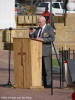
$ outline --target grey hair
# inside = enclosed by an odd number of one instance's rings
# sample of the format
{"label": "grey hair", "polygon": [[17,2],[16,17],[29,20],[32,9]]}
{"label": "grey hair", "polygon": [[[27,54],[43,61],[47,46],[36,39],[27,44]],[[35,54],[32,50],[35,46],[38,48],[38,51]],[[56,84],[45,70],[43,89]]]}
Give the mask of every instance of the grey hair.
{"label": "grey hair", "polygon": [[44,16],[39,16],[38,20],[39,19],[41,19],[46,22],[46,20]]}

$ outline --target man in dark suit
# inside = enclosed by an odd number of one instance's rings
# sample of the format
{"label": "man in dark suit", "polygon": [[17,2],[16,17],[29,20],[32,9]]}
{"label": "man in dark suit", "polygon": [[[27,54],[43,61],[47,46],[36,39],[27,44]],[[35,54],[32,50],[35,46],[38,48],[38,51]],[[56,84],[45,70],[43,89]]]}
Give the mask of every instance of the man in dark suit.
{"label": "man in dark suit", "polygon": [[51,26],[46,24],[46,20],[45,17],[41,16],[38,18],[38,22],[39,26],[34,33],[30,28],[30,32],[29,37],[32,38],[36,38],[37,40],[41,40],[43,42],[42,49],[42,78],[44,87],[48,88],[51,87],[51,57],[52,49],[51,45],[52,47],[51,42],[55,41],[54,40],[54,35],[53,28],[51,28]]}

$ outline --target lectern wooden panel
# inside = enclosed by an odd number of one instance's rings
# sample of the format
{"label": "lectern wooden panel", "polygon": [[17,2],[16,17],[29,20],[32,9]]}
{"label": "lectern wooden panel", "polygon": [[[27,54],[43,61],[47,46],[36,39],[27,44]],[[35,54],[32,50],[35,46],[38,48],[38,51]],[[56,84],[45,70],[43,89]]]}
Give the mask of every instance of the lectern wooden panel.
{"label": "lectern wooden panel", "polygon": [[26,38],[14,38],[13,49],[14,47],[14,69],[15,83],[15,87],[20,88],[42,88],[42,66],[41,68],[42,64],[42,42],[32,39]]}

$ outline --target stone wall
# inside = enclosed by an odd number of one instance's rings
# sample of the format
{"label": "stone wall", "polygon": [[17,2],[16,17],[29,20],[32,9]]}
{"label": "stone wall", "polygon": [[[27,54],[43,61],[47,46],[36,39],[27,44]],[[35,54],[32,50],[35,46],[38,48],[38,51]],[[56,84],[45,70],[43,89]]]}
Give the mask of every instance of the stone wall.
{"label": "stone wall", "polygon": [[55,35],[56,39],[55,39],[57,47],[60,48],[61,48],[63,45],[64,49],[72,48],[70,49],[75,49],[75,19],[74,21],[75,17],[75,14],[67,14],[66,19],[66,24],[64,27],[64,23],[55,23],[56,29],[56,37]]}
{"label": "stone wall", "polygon": [[[62,48],[63,45],[64,49],[69,49],[67,48],[75,49],[75,14],[67,14],[66,19],[66,26],[64,26],[64,19],[63,15],[62,17],[57,17],[59,16],[54,17],[54,22],[56,29],[55,41],[56,43],[57,48]],[[13,44],[13,38],[16,37],[26,38],[27,37],[28,39],[29,35],[28,36],[29,32],[29,27],[37,27],[38,22],[37,24],[37,22],[38,16],[32,15],[34,16],[16,16],[16,23],[17,27],[16,25],[16,30],[12,30],[11,35],[12,38],[11,41]],[[0,49],[3,49],[4,43],[9,43],[10,41],[10,31],[8,30],[2,30],[0,33],[0,44],[1,42],[0,47]]]}

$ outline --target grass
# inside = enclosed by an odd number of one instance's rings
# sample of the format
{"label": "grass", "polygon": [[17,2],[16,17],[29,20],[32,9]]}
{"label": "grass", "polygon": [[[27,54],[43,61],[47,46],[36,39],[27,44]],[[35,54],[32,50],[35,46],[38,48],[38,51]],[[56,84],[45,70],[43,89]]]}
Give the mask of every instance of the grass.
{"label": "grass", "polygon": [[53,66],[58,67],[59,65],[57,59],[54,59],[52,60]]}

